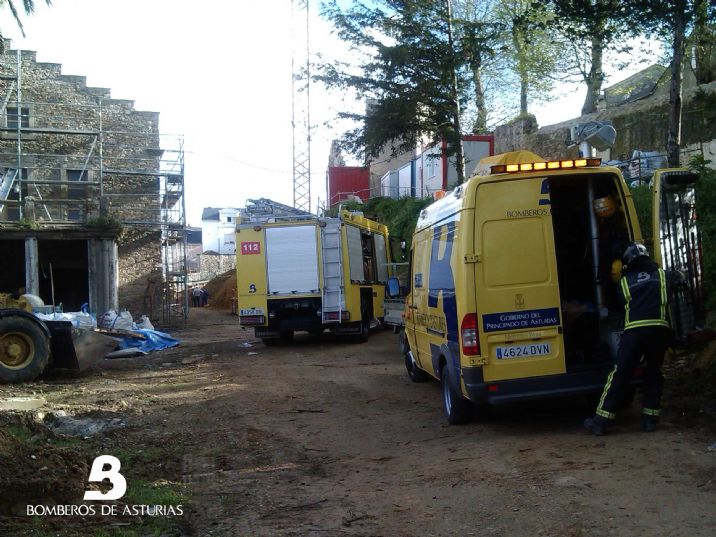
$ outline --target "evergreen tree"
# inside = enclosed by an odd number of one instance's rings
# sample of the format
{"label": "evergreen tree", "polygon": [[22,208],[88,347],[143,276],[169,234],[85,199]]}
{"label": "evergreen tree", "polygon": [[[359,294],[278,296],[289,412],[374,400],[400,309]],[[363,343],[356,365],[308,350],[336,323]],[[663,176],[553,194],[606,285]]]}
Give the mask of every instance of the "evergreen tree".
{"label": "evergreen tree", "polygon": [[339,37],[351,45],[358,61],[351,64],[325,63],[319,66],[315,78],[332,88],[354,90],[367,101],[366,114],[342,113],[341,117],[357,120],[360,126],[346,133],[342,139],[342,146],[353,154],[364,153],[367,158],[376,158],[387,146],[395,153],[412,150],[427,140],[447,140],[449,154],[456,156],[459,184],[464,180],[461,134],[461,112],[468,100],[469,77],[460,41],[462,30],[453,19],[450,0],[378,0],[369,3],[355,2],[345,10],[334,0],[324,7],[323,13],[333,24]]}

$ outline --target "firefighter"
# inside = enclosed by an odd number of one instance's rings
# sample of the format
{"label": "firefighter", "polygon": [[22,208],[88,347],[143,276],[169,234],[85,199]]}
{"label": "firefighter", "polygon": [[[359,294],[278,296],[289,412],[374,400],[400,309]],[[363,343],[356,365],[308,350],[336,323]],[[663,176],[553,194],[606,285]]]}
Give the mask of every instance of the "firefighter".
{"label": "firefighter", "polygon": [[594,212],[598,219],[598,228],[600,263],[600,280],[604,284],[606,305],[610,311],[616,311],[620,309],[618,285],[622,275],[622,265],[621,258],[629,241],[628,235],[625,226],[624,216],[612,194],[594,199],[593,206]]}
{"label": "firefighter", "polygon": [[647,363],[643,391],[642,427],[646,432],[654,431],[658,421],[663,382],[661,367],[671,334],[667,317],[667,299],[666,276],[663,270],[651,260],[645,247],[641,244],[632,242],[627,245],[622,257],[624,275],[620,281],[620,294],[625,306],[625,324],[618,350],[614,368],[608,377],[594,417],[586,419],[583,425],[596,436],[604,435],[610,422],[614,420],[616,411],[630,388],[631,374],[643,355]]}

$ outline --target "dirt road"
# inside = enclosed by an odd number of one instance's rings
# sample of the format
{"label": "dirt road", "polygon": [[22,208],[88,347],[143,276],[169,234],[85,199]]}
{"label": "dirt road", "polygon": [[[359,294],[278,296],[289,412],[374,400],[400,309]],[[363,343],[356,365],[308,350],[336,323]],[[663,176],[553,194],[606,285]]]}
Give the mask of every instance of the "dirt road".
{"label": "dirt road", "polygon": [[[55,378],[23,386],[2,389],[2,396],[40,393],[47,401],[43,415],[61,410],[76,419],[87,418],[104,430],[72,440],[38,422],[37,415],[3,417],[11,434],[0,449],[26,449],[37,459],[25,459],[26,472],[0,465],[0,502],[15,496],[15,507],[0,518],[1,535],[194,535],[241,536],[245,535],[478,536],[711,536],[716,526],[716,453],[708,449],[716,440],[713,430],[685,425],[670,408],[660,430],[650,435],[639,430],[636,408],[623,415],[610,436],[599,439],[582,434],[581,422],[588,412],[579,399],[499,408],[487,421],[454,428],[444,424],[438,383],[415,384],[407,380],[393,333],[379,330],[362,346],[331,338],[299,335],[290,347],[266,347],[235,326],[235,318],[211,310],[192,311],[191,323],[178,334],[184,345],[146,358],[113,361],[79,378]],[[127,503],[182,503],[184,515],[168,519],[152,517],[26,517],[16,511],[25,503],[47,503],[52,496],[36,465],[45,465],[45,475],[60,475],[72,455],[83,469],[102,452],[118,456],[129,485]],[[64,503],[80,503],[87,476],[77,471],[74,499],[63,496]],[[34,479],[43,489],[18,497],[18,481]]]}

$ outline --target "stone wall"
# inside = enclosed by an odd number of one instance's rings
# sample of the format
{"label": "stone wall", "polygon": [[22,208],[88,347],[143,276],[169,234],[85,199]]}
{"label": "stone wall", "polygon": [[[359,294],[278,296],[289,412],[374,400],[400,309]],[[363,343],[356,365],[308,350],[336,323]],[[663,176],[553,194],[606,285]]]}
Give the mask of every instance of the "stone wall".
{"label": "stone wall", "polygon": [[[569,138],[571,126],[592,120],[611,123],[617,131],[616,143],[611,150],[599,155],[605,160],[615,159],[628,160],[634,150],[664,152],[668,126],[668,96],[657,95],[650,98],[534,130],[529,120],[526,125],[518,121],[495,129],[495,153],[521,149],[527,149],[549,160],[573,158],[578,155],[577,148],[567,148],[565,141]],[[685,90],[683,96],[682,143],[682,165],[686,165],[689,157],[703,150],[707,154],[712,140],[716,139],[716,81],[708,84]]]}
{"label": "stone wall", "polygon": [[[24,184],[21,192],[25,203],[6,204],[0,216],[0,240],[3,236],[2,226],[12,229],[12,223],[20,219],[20,209],[25,206],[32,207],[36,225],[42,229],[65,229],[80,232],[86,222],[104,215],[120,221],[124,230],[118,241],[118,285],[119,307],[128,309],[134,316],[146,314],[157,320],[162,314],[162,258],[160,168],[159,113],[134,110],[134,101],[111,98],[110,89],[88,87],[84,76],[65,75],[60,64],[38,62],[34,51],[20,51],[21,70],[18,78],[18,54],[6,39],[4,51],[0,56],[0,94],[7,103],[8,110],[0,114],[0,174],[11,168],[26,168],[27,179],[41,182]],[[21,90],[21,125],[30,130],[19,134],[16,128],[7,128],[8,121],[17,123],[16,85],[19,77]],[[19,136],[21,141],[21,160],[17,158]],[[113,279],[109,272],[95,277]]]}
{"label": "stone wall", "polygon": [[119,307],[130,311],[134,317],[138,317],[142,314],[146,314],[155,321],[161,317],[162,301],[162,265],[161,252],[158,246],[161,240],[161,232],[131,229],[125,231],[119,241],[118,248],[118,263]]}
{"label": "stone wall", "polygon": [[227,271],[236,267],[236,254],[230,254],[202,253],[199,257],[200,271],[203,274],[210,274],[217,275]]}
{"label": "stone wall", "polygon": [[[62,74],[60,64],[37,62],[35,51],[20,51],[20,74],[22,125],[34,130],[22,134],[22,159],[18,162],[17,156],[18,132],[11,128],[0,131],[0,168],[26,168],[27,179],[46,182],[23,186],[23,197],[35,198],[36,210],[38,199],[47,200],[35,213],[39,221],[84,221],[98,216],[101,192],[111,215],[126,222],[159,220],[159,185],[156,177],[144,174],[159,171],[159,142],[158,113],[135,111],[133,101],[111,98],[110,89],[88,87],[84,76]],[[7,113],[0,116],[0,127],[12,126],[12,122],[17,123],[17,100],[18,55],[6,39],[4,52],[0,57],[0,94],[7,103]],[[74,172],[77,177],[82,169],[85,174],[77,185],[67,184]],[[103,186],[97,185],[102,174]]]}

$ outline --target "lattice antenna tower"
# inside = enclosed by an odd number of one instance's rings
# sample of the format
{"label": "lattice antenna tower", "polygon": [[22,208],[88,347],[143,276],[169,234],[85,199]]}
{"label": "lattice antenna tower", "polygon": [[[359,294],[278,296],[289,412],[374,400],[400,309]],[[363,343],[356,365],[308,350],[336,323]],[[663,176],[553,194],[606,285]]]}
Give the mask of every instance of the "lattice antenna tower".
{"label": "lattice antenna tower", "polygon": [[310,212],[311,208],[311,188],[310,183],[311,177],[310,156],[311,135],[310,112],[310,52],[309,29],[309,0],[291,0],[292,52],[292,120],[293,142],[293,207]]}

